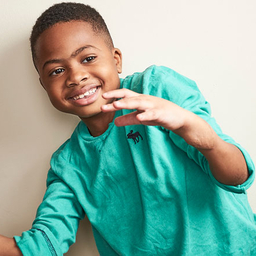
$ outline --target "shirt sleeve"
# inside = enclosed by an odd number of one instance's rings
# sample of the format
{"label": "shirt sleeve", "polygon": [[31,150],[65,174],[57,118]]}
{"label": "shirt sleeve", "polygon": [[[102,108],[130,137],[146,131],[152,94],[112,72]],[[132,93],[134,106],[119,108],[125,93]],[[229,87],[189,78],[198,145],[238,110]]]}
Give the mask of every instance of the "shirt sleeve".
{"label": "shirt sleeve", "polygon": [[166,67],[151,67],[151,74],[150,78],[151,90],[151,94],[167,99],[184,108],[194,113],[209,123],[221,139],[238,147],[242,153],[246,161],[249,173],[249,178],[243,184],[236,186],[225,185],[217,181],[211,173],[208,162],[201,152],[186,143],[184,139],[169,130],[170,139],[181,149],[186,152],[189,158],[194,160],[197,164],[201,166],[202,170],[208,174],[217,185],[226,190],[238,193],[243,193],[250,187],[254,180],[255,174],[255,168],[252,160],[246,150],[237,143],[229,136],[223,133],[216,121],[211,115],[211,110],[210,105],[206,100],[198,88],[195,82],[185,77]]}
{"label": "shirt sleeve", "polygon": [[72,190],[50,170],[48,176],[48,186],[42,202],[37,211],[37,214],[32,226],[31,230],[23,232],[21,236],[16,236],[14,237],[18,246],[23,254],[27,256],[33,255],[44,256],[56,256],[63,255],[75,241],[77,231],[79,222],[84,216],[84,212]]}

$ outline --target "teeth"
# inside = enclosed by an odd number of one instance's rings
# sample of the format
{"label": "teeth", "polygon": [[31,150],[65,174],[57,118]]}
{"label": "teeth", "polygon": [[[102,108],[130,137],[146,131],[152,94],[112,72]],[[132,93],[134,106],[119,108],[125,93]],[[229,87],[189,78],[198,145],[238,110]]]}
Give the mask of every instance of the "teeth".
{"label": "teeth", "polygon": [[84,93],[85,94],[78,95],[74,97],[73,96],[73,100],[76,100],[81,99],[92,94],[96,92],[97,88],[96,87],[92,89]]}

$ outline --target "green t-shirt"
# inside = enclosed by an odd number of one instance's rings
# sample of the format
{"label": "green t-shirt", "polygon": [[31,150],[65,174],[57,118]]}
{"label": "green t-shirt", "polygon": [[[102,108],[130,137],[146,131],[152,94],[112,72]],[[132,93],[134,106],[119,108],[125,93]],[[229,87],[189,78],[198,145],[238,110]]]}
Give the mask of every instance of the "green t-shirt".
{"label": "green t-shirt", "polygon": [[[121,80],[121,86],[140,93],[154,95],[169,100],[198,115],[207,121],[221,138],[239,147],[247,162],[250,177],[244,184],[237,186],[229,186],[219,183],[211,174],[208,163],[203,155],[177,135],[159,126],[149,126],[137,125],[122,127],[116,127],[113,122],[109,124],[108,130],[99,137],[92,137],[84,123],[80,122],[69,140],[60,147],[53,155],[47,181],[47,190],[43,201],[39,208],[32,229],[15,238],[24,255],[62,255],[74,241],[79,222],[86,214],[92,225],[95,240],[101,256],[123,255],[127,256],[154,255],[168,256],[195,255],[230,255],[235,256],[256,255],[256,224],[255,217],[247,201],[246,189],[252,184],[254,177],[254,166],[247,152],[229,137],[223,133],[210,114],[210,107],[198,89],[194,82],[167,68],[153,66],[141,73],[136,73]],[[130,110],[116,111],[116,117],[130,112]]]}

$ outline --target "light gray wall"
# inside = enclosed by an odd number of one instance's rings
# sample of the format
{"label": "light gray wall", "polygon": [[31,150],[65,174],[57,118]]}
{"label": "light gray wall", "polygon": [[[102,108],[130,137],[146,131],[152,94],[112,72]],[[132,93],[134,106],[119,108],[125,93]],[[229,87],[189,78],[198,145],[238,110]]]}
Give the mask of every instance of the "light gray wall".
{"label": "light gray wall", "polygon": [[[85,2],[98,9],[105,19],[111,32],[116,46],[122,50],[124,61],[124,71],[122,76],[143,70],[153,64],[168,66],[196,81],[207,100],[211,103],[214,115],[224,132],[230,135],[247,149],[256,163],[256,151],[254,147],[256,140],[255,132],[256,120],[256,89],[255,84],[256,50],[256,2],[252,0],[216,0],[212,1],[188,0],[179,1],[169,0],[152,1],[148,0],[131,0],[127,1],[115,0],[89,0]],[[0,14],[0,59],[0,73],[1,90],[0,97],[1,116],[0,135],[0,161],[1,165],[0,194],[0,233],[8,236],[19,235],[22,231],[30,228],[38,205],[42,199],[45,188],[45,181],[51,155],[64,140],[68,138],[78,121],[77,118],[57,112],[49,103],[48,99],[39,84],[37,75],[31,61],[28,40],[31,28],[40,13],[57,1],[45,0],[9,0],[1,3]],[[86,256],[98,255],[90,229],[89,223],[85,219],[80,227],[76,243],[67,255]],[[256,213],[256,182],[247,192],[253,209]]]}

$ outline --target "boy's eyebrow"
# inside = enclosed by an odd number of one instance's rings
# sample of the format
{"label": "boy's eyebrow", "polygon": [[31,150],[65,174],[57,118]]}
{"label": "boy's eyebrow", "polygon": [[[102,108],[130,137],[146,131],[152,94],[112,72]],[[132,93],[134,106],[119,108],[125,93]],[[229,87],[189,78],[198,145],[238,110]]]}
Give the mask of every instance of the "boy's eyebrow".
{"label": "boy's eyebrow", "polygon": [[[88,48],[96,48],[96,47],[89,45],[85,45],[87,46],[83,46],[73,52],[73,53],[69,56],[73,58],[75,57],[84,50]],[[43,68],[44,69],[46,65],[54,63],[59,63],[65,60],[63,59],[51,59],[53,60],[49,60],[44,63]]]}
{"label": "boy's eyebrow", "polygon": [[96,48],[90,45],[85,45],[87,46],[83,46],[78,49],[71,54],[71,57],[75,57],[85,49],[90,48]]}
{"label": "boy's eyebrow", "polygon": [[42,69],[44,70],[45,66],[48,66],[46,65],[54,63],[58,63],[62,62],[62,59],[51,59],[53,60],[49,60],[45,62]]}

